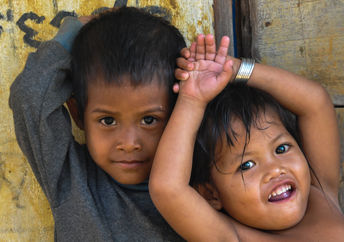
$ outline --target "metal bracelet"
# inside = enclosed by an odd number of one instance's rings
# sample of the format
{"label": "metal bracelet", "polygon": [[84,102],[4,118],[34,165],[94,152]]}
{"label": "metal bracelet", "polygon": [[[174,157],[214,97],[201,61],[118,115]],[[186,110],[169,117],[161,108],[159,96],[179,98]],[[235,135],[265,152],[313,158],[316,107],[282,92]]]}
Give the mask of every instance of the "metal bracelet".
{"label": "metal bracelet", "polygon": [[239,68],[238,72],[234,80],[234,82],[238,82],[246,84],[250,77],[254,68],[255,62],[253,59],[250,59],[242,58],[241,64]]}

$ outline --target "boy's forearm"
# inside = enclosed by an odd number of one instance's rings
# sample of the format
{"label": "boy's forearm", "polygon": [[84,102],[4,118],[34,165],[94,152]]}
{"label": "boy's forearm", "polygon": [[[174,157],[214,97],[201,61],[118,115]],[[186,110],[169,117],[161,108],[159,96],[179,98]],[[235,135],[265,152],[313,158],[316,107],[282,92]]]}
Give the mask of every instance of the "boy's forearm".
{"label": "boy's forearm", "polygon": [[80,29],[81,29],[83,25],[84,24],[77,19],[79,18],[73,17],[66,17],[60,27],[59,30],[53,39],[54,40],[58,42],[69,52],[71,52],[73,42]]}

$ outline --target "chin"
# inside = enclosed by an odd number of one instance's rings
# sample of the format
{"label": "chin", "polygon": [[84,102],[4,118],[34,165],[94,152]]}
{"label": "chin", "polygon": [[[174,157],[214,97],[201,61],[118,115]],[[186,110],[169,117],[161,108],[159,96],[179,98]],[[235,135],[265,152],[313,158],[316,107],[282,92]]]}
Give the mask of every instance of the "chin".
{"label": "chin", "polygon": [[303,219],[304,215],[304,213],[298,213],[294,216],[287,218],[286,217],[282,218],[276,218],[273,223],[271,220],[265,222],[265,225],[263,221],[260,221],[260,224],[257,226],[252,225],[252,227],[253,227],[264,230],[272,231],[283,230],[288,229],[298,224]]}
{"label": "chin", "polygon": [[133,177],[129,176],[125,177],[118,177],[112,176],[114,180],[116,180],[118,183],[126,185],[134,185],[139,184],[143,182],[147,179],[149,178],[147,177]]}

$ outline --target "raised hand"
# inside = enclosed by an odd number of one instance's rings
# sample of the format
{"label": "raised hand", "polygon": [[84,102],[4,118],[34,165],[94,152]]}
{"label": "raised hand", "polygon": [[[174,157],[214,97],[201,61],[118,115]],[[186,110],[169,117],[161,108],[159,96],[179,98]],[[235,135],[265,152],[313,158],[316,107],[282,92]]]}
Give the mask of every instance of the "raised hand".
{"label": "raised hand", "polygon": [[181,80],[179,84],[174,86],[174,91],[179,93],[180,96],[186,96],[202,102],[207,103],[212,99],[220,92],[222,91],[229,81],[232,75],[232,69],[233,61],[226,59],[229,43],[229,38],[225,35],[221,40],[221,42],[217,52],[215,43],[214,36],[209,34],[205,36],[201,34],[197,37],[197,41],[190,46],[190,49],[184,49],[182,55],[188,57],[186,58],[181,57],[177,59],[177,64],[179,68],[174,72],[177,79]]}

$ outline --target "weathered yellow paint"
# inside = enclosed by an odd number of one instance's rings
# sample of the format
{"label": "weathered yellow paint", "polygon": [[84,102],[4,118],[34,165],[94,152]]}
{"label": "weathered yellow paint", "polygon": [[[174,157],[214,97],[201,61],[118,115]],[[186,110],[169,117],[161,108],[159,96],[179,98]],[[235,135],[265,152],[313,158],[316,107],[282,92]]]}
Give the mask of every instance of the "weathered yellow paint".
{"label": "weathered yellow paint", "polygon": [[[36,49],[23,41],[24,33],[16,23],[25,13],[31,12],[45,18],[40,24],[32,20],[26,20],[25,24],[39,33],[32,39],[42,41],[52,38],[57,31],[50,23],[59,11],[74,11],[78,16],[89,15],[95,10],[102,7],[113,7],[116,0],[77,0],[73,1],[63,0],[44,1],[40,0],[1,0],[0,9],[0,111],[1,118],[0,123],[0,241],[53,241],[53,220],[50,208],[42,191],[34,177],[28,164],[16,143],[11,112],[8,106],[9,88],[14,79],[24,66],[28,53]],[[179,0],[128,0],[128,6],[146,7],[151,6],[158,6],[166,8],[171,14],[173,24],[179,28],[189,43],[194,40],[196,34],[202,32],[213,33],[213,23],[212,0],[203,0],[199,1],[189,0],[185,1]],[[76,131],[77,139],[83,141],[82,133]]]}
{"label": "weathered yellow paint", "polygon": [[286,1],[282,0],[249,0],[252,4],[255,18],[253,33],[253,42],[256,56],[260,57],[264,63],[278,66],[305,76],[321,83],[328,89],[335,103],[344,105],[344,87],[343,83],[344,79],[344,23],[343,19],[344,7],[344,0],[309,0],[305,1],[297,0]]}

